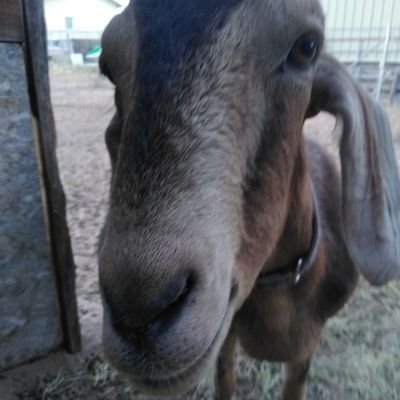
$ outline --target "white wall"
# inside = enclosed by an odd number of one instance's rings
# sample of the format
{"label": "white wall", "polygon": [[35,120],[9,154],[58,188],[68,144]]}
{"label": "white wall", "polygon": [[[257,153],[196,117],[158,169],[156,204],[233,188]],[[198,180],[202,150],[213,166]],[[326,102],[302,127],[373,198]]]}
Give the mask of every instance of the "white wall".
{"label": "white wall", "polygon": [[73,29],[76,31],[103,31],[103,30],[109,21],[114,15],[118,5],[106,0],[45,0],[45,16],[48,31],[61,31],[65,30],[65,17],[73,17]]}
{"label": "white wall", "polygon": [[326,25],[327,49],[344,61],[354,62],[358,59],[366,61],[379,61],[382,56],[385,37],[388,26],[392,23],[392,34],[389,47],[388,61],[393,62],[400,63],[400,0],[320,0],[326,14]]}
{"label": "white wall", "polygon": [[326,21],[327,29],[330,34],[337,33],[342,29],[355,28],[364,37],[369,35],[371,31],[375,32],[382,28],[386,28],[390,22],[396,27],[400,26],[400,0],[320,0],[327,17]]}

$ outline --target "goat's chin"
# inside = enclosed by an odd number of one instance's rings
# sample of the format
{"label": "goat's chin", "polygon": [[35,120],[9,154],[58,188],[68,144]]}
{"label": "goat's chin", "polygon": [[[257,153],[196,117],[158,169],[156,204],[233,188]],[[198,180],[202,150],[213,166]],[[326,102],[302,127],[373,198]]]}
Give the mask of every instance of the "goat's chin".
{"label": "goat's chin", "polygon": [[142,377],[139,378],[123,371],[122,374],[125,378],[134,388],[150,395],[163,396],[174,396],[182,394],[192,389],[204,379],[207,374],[215,365],[219,352],[228,333],[234,313],[233,309],[228,309],[224,319],[213,340],[204,352],[189,365],[183,366],[181,370],[170,375],[159,376],[155,375],[144,378]]}
{"label": "goat's chin", "polygon": [[213,365],[216,357],[211,350],[209,351],[193,364],[185,368],[178,373],[167,376],[158,377],[156,376],[150,377],[146,379],[137,379],[134,377],[126,375],[125,376],[135,389],[150,395],[163,396],[174,396],[183,394],[196,386],[203,379],[207,372]]}

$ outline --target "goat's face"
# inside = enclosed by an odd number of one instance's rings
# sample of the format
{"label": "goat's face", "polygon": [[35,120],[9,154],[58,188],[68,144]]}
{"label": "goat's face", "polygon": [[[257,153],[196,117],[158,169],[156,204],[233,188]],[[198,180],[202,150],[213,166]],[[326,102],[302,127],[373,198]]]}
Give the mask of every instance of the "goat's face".
{"label": "goat's face", "polygon": [[316,0],[207,0],[177,1],[137,0],[111,22],[103,37],[102,69],[116,85],[116,113],[106,133],[106,139],[112,162],[112,182],[109,211],[100,248],[100,280],[104,303],[104,346],[107,357],[136,384],[150,390],[170,393],[186,389],[196,383],[215,359],[229,329],[234,314],[249,294],[263,265],[274,249],[287,215],[292,175],[298,166],[303,124],[310,97],[316,59],[323,40],[323,16]]}

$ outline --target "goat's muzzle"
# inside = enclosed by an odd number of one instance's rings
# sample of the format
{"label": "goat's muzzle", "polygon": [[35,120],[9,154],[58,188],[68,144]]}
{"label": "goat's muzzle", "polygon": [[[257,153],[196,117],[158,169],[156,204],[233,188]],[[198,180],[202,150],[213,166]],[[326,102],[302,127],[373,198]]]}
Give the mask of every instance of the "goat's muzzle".
{"label": "goat's muzzle", "polygon": [[[167,239],[153,238],[144,244],[138,239],[128,242],[106,235],[100,253],[100,279],[104,308],[103,342],[105,355],[135,386],[157,394],[174,394],[188,389],[196,384],[204,375],[205,371],[213,364],[229,328],[233,316],[236,287],[231,284],[231,279],[223,274],[215,265],[212,247],[202,254],[195,254],[179,244],[182,240],[165,243]],[[204,262],[210,267],[205,269]]]}

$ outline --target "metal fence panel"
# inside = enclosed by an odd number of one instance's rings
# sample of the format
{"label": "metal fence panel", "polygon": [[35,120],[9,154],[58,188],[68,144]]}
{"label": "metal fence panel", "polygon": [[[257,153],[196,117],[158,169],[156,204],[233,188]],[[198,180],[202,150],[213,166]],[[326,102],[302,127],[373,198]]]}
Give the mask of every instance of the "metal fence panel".
{"label": "metal fence panel", "polygon": [[400,64],[400,0],[321,0],[321,2],[326,14],[326,24],[327,50],[337,56],[341,61],[349,63],[365,62],[376,63],[380,62],[384,52],[384,44],[389,28],[390,30],[390,38],[387,53],[387,63]]}
{"label": "metal fence panel", "polygon": [[336,56],[340,61],[349,64],[355,76],[361,80],[370,90],[375,92],[376,98],[380,98],[382,92],[388,93],[393,102],[396,92],[400,90],[399,84],[400,66],[400,0],[320,0],[326,14],[326,50]]}

